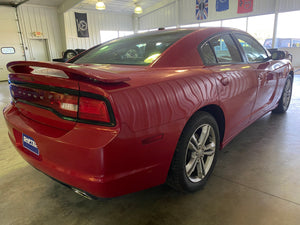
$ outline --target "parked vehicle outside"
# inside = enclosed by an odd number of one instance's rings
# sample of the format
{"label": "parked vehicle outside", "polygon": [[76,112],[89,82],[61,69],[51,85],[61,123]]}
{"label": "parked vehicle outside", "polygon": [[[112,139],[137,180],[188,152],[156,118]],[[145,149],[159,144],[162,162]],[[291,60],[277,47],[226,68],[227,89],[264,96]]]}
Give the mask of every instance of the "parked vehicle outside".
{"label": "parked vehicle outside", "polygon": [[[296,47],[300,47],[300,38],[276,38],[276,40],[274,48],[285,48]],[[270,37],[270,39],[266,39],[264,43],[264,47],[268,49],[273,48],[272,45],[273,41]]]}

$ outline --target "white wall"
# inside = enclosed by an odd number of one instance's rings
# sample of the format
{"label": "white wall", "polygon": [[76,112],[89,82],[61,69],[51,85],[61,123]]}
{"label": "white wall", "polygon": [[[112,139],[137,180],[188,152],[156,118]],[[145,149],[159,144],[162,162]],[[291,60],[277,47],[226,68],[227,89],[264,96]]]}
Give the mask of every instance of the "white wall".
{"label": "white wall", "polygon": [[143,14],[143,15],[139,17],[139,29],[142,30],[150,29],[154,28],[163,27],[167,27],[176,25],[176,14],[177,16],[176,7],[176,3],[175,1],[163,7],[155,10],[147,14]]}
{"label": "white wall", "polygon": [[[15,8],[6,6],[1,6],[0,4],[0,22],[1,26],[0,43],[0,81],[7,80],[8,76],[8,72],[6,66],[7,63],[13,61],[24,60],[24,55],[23,48],[20,37],[19,32],[18,25],[16,19],[16,12]],[[10,54],[6,54],[4,50],[6,48],[7,50],[11,50]]]}
{"label": "white wall", "polygon": [[[292,11],[300,10],[300,1],[298,0],[278,0],[279,8],[279,12],[283,12]],[[274,1],[276,0],[272,0]]]}
{"label": "white wall", "polygon": [[[129,31],[133,31],[133,23],[132,16],[128,15],[115,14],[109,13],[105,13],[97,11],[70,10],[64,14],[65,27],[65,31],[67,46],[68,49],[74,49],[79,48],[86,49],[91,47],[101,42],[100,34],[100,30],[108,30]],[[89,38],[77,38],[77,32],[74,12],[87,13],[88,26],[89,32]]]}
{"label": "white wall", "polygon": [[[32,48],[30,41],[32,39],[45,39],[47,43],[48,47],[49,55],[50,59],[56,58],[60,58],[63,50],[62,47],[61,33],[58,18],[57,9],[53,7],[49,7],[34,5],[21,5],[18,9],[20,24],[25,50],[26,60],[34,60]],[[43,35],[40,37],[35,37],[32,32],[42,32]]]}

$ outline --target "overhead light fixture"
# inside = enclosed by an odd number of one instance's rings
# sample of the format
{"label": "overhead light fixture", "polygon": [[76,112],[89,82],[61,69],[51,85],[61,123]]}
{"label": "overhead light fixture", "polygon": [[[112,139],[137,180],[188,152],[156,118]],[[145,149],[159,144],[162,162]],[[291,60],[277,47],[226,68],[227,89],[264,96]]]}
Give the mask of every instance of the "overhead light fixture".
{"label": "overhead light fixture", "polygon": [[142,7],[138,5],[137,4],[134,10],[134,13],[139,14],[143,13]]}
{"label": "overhead light fixture", "polygon": [[106,8],[106,7],[103,1],[98,1],[96,4],[96,9],[99,10],[105,10]]}

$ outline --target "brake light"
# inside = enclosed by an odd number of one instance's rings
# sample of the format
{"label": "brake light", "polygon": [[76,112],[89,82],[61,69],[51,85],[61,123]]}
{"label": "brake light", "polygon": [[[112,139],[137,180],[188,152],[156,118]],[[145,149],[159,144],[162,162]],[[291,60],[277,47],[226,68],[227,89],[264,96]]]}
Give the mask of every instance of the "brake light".
{"label": "brake light", "polygon": [[16,86],[11,85],[10,89],[12,97],[16,100],[29,102],[32,104],[44,107],[53,110],[63,116],[75,118],[77,117],[78,107],[78,96],[68,94],[64,93],[59,93],[51,91],[43,90],[39,89],[31,88]]}
{"label": "brake light", "polygon": [[[73,90],[68,90],[66,89],[62,92],[60,89],[60,93],[55,91],[37,88],[12,85],[10,87],[12,98],[17,102],[19,101],[24,103],[29,104],[52,111],[55,114],[61,118],[68,120],[81,122],[84,123],[101,124],[110,126],[114,125],[114,119],[112,115],[111,117],[112,110],[108,101],[103,96],[95,95],[95,97],[85,96],[90,94],[88,93],[80,93]],[[84,96],[77,96],[82,95]]]}
{"label": "brake light", "polygon": [[91,120],[100,122],[104,122],[108,123],[111,122],[110,119],[109,113],[105,102],[100,100],[84,97],[80,97],[79,105],[79,109],[78,118],[80,119],[87,120]]}

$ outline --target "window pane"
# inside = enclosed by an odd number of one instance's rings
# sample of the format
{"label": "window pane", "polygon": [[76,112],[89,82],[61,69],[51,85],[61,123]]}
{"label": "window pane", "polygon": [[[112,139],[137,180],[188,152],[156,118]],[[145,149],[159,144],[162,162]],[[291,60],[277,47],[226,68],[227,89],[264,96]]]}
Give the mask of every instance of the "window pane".
{"label": "window pane", "polygon": [[[249,17],[248,20],[248,28],[247,32],[251,34],[257,40],[262,44],[264,44],[267,40],[267,43],[265,44],[271,46],[269,47],[265,46],[265,47],[270,48],[272,47],[272,41],[273,33],[274,21],[275,15],[273,14],[270,14],[266,15]],[[267,39],[271,40],[271,44],[269,41],[268,43]]]}
{"label": "window pane", "polygon": [[242,62],[242,60],[238,50],[231,37],[229,36],[231,35],[222,35],[211,39],[209,42],[214,51],[217,58],[218,63],[231,63]]}
{"label": "window pane", "polygon": [[170,27],[165,27],[166,31],[168,29],[176,29],[176,26],[168,26]]}
{"label": "window pane", "polygon": [[155,60],[170,46],[178,40],[188,34],[192,32],[192,30],[181,30],[177,31],[167,30],[163,32],[158,32],[142,34],[137,35],[114,40],[98,46],[90,50],[74,61],[74,63],[79,64],[108,64],[131,65],[149,65]]}
{"label": "window pane", "polygon": [[246,18],[240,18],[236,19],[224,20],[222,22],[222,27],[228,27],[240,29],[244,31],[246,31],[247,22]]}
{"label": "window pane", "polygon": [[249,62],[261,62],[267,59],[268,57],[263,47],[256,41],[252,38],[248,36],[241,34],[235,34],[244,51],[247,58]]}
{"label": "window pane", "polygon": [[220,27],[221,25],[221,21],[214,21],[212,22],[208,22],[200,23],[200,27]]}
{"label": "window pane", "polygon": [[279,13],[278,18],[278,24],[277,37],[280,38],[300,38],[300,29],[298,28],[295,29],[296,24],[300,21],[300,11],[292,11],[294,12]]}
{"label": "window pane", "polygon": [[195,27],[199,27],[199,23],[195,23],[197,24],[193,24],[181,25],[180,28],[187,28],[192,27],[190,28]]}
{"label": "window pane", "polygon": [[203,61],[204,64],[207,65],[216,64],[217,62],[214,54],[208,42],[204,44],[201,48],[201,57]]}
{"label": "window pane", "polygon": [[2,47],[1,49],[1,53],[4,54],[15,54],[15,48],[13,47]]}
{"label": "window pane", "polygon": [[102,43],[107,42],[107,41],[118,38],[118,31],[100,31],[101,44]]}
{"label": "window pane", "polygon": [[139,30],[138,33],[145,33],[149,31],[150,30]]}
{"label": "window pane", "polygon": [[120,37],[128,36],[134,34],[134,32],[132,31],[119,31],[119,37]]}

